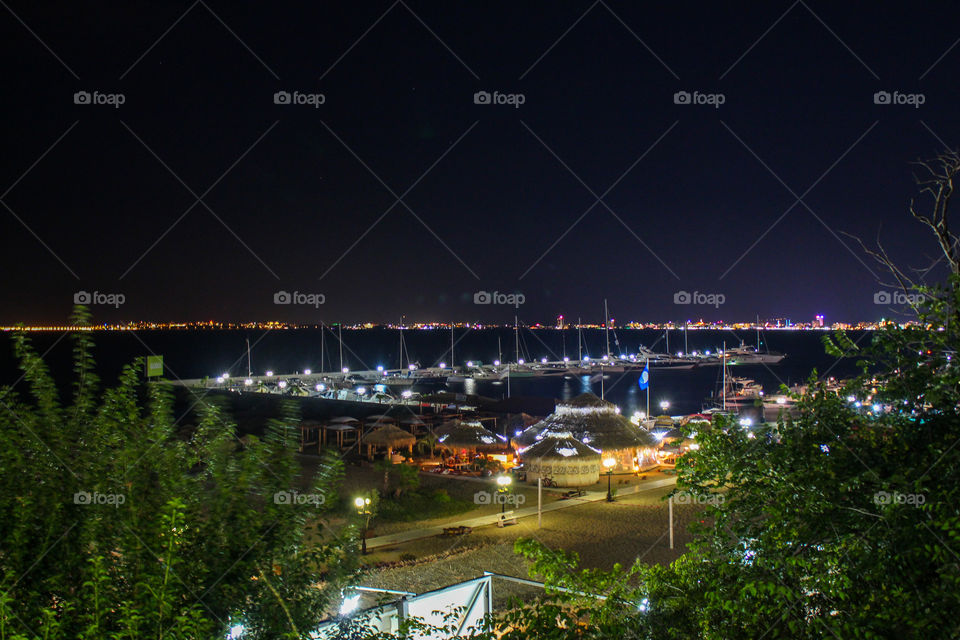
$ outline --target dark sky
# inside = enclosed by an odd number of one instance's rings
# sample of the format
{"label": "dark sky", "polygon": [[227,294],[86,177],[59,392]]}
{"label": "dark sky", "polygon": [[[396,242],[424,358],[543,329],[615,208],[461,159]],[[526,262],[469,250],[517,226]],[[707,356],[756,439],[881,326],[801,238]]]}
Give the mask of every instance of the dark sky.
{"label": "dark sky", "polygon": [[[521,322],[549,321],[558,314],[600,322],[604,297],[618,320],[775,317],[868,320],[890,315],[890,307],[874,304],[879,270],[842,232],[881,240],[906,265],[923,266],[937,256],[931,238],[906,212],[915,190],[910,162],[956,146],[960,15],[957,3],[789,2],[760,3],[490,2],[188,2],[8,2],[0,12],[4,76],[0,194],[0,323],[63,321],[77,291],[124,295],[123,306],[95,305],[96,319],[340,321],[451,320],[512,321],[513,306],[473,304],[476,292],[522,293]],[[325,295],[323,306],[273,304],[278,291]],[[123,105],[74,104],[77,91],[122,94]],[[523,105],[474,104],[477,91],[522,94]],[[324,105],[274,104],[277,91],[324,95]],[[723,305],[673,303],[679,291],[723,295]],[[700,97],[722,94],[723,105],[674,103],[681,90]],[[878,90],[892,94],[924,104],[874,104]]]}

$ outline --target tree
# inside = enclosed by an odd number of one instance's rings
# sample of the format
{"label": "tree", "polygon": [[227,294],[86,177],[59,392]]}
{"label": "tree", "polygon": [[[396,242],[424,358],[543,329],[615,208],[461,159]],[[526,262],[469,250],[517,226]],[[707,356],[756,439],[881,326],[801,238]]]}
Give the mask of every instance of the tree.
{"label": "tree", "polygon": [[[296,462],[295,416],[290,412],[269,424],[262,437],[246,436],[241,444],[234,426],[214,402],[203,396],[191,400],[199,417],[195,430],[178,428],[170,384],[142,382],[142,360],[125,367],[115,387],[101,390],[95,374],[90,332],[80,331],[74,338],[74,380],[69,400],[65,402],[47,367],[23,333],[13,336],[14,349],[29,390],[24,396],[10,388],[0,389],[0,638],[174,638],[223,637],[231,625],[244,624],[249,638],[301,637],[317,623],[355,568],[356,540],[318,531],[331,507],[342,468],[337,458],[327,458],[302,491],[295,491],[300,470]],[[88,324],[87,311],[77,308],[75,323]]]}

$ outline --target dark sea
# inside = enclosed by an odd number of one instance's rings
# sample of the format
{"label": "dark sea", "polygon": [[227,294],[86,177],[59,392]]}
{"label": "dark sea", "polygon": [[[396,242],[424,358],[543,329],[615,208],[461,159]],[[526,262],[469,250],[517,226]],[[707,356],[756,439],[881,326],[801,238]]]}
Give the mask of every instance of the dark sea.
{"label": "dark sea", "polygon": [[[254,375],[270,370],[278,374],[321,370],[340,371],[341,346],[335,331],[316,329],[288,330],[207,330],[109,331],[95,332],[97,368],[103,382],[112,383],[126,363],[149,354],[163,355],[168,378],[186,379],[218,376],[224,372],[240,377],[247,373],[246,342],[250,342]],[[788,356],[777,365],[741,365],[729,368],[727,374],[750,378],[762,384],[767,393],[776,392],[780,385],[802,383],[815,368],[822,375],[844,378],[856,374],[854,360],[837,360],[823,350],[823,331],[767,330],[761,334],[761,349],[782,352]],[[685,371],[651,370],[649,404],[656,413],[662,400],[670,403],[669,414],[697,413],[720,384],[721,367],[704,366]],[[577,330],[521,329],[519,336],[520,357],[531,363],[544,357],[554,360],[582,355],[597,357],[605,352],[605,331],[584,329],[579,353]],[[352,370],[399,367],[400,339],[397,329],[343,330],[342,364]],[[455,363],[515,360],[515,337],[513,329],[455,330]],[[566,399],[588,390],[601,395],[601,380],[584,377],[570,379],[511,379],[510,395]],[[450,362],[450,330],[407,330],[403,332],[406,349],[404,359],[427,367]],[[50,332],[29,334],[63,390],[71,383],[71,336]],[[603,396],[619,405],[625,415],[646,410],[647,394],[637,386],[638,374],[608,373],[602,383]],[[757,333],[750,331],[689,330],[686,351],[714,352],[723,346],[738,346],[741,341],[756,347]],[[664,331],[619,329],[609,334],[612,353],[635,353],[641,344],[662,353],[666,347]],[[0,384],[22,387],[21,374],[11,348],[10,334],[0,334]],[[507,382],[449,383],[445,389],[497,398],[507,396]],[[685,350],[683,330],[672,330],[669,337],[671,353]],[[866,344],[870,337],[854,331],[849,336]]]}

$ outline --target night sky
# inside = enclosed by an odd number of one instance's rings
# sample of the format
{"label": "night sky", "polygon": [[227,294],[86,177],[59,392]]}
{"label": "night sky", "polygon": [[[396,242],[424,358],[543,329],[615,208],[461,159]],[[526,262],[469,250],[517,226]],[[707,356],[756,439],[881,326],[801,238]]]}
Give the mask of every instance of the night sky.
{"label": "night sky", "polygon": [[[890,307],[873,303],[880,269],[841,233],[877,238],[905,265],[922,267],[937,257],[932,240],[906,209],[916,191],[910,162],[956,146],[959,134],[960,7],[950,3],[421,2],[258,3],[222,2],[4,2],[0,14],[4,75],[0,195],[0,323],[64,321],[78,291],[124,295],[122,306],[94,305],[96,320],[281,320],[305,322],[472,321],[551,322],[557,315],[601,322],[604,297],[618,320],[748,319],[780,317],[856,321],[891,316]],[[523,306],[473,304],[479,291],[523,294]],[[279,291],[324,295],[324,304],[273,304]],[[723,295],[723,305],[673,303],[679,291]],[[475,93],[506,95],[524,104],[475,104]],[[324,104],[274,104],[277,91],[308,101],[322,93]],[[721,104],[676,104],[677,91],[699,100]],[[875,104],[881,90],[908,104]],[[74,104],[77,91],[108,104]]]}

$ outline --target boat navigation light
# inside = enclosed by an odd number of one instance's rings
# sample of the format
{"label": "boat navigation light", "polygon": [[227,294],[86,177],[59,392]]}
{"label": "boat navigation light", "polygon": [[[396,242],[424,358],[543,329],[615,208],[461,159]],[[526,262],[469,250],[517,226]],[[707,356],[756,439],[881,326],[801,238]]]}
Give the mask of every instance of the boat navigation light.
{"label": "boat navigation light", "polygon": [[446,367],[446,363],[442,362],[438,364],[440,369],[445,369]]}
{"label": "boat navigation light", "polygon": [[465,364],[467,364],[467,367],[473,367],[474,365],[473,361],[469,361]]}
{"label": "boat navigation light", "polygon": [[305,375],[311,375],[311,369],[307,368],[309,369],[305,369],[304,372]]}
{"label": "boat navigation light", "polygon": [[416,369],[416,365],[412,364],[409,364],[408,367],[409,370],[412,371]]}
{"label": "boat navigation light", "polygon": [[382,365],[378,365],[376,368],[376,369],[378,372],[382,372],[384,371],[384,367]]}
{"label": "boat navigation light", "polygon": [[546,364],[548,361],[549,360],[545,357],[544,356],[541,360],[542,365],[543,364]]}
{"label": "boat navigation light", "polygon": [[521,358],[521,359],[518,360],[518,364],[521,365],[525,364],[525,360]]}
{"label": "boat navigation light", "polygon": [[495,366],[500,366],[501,363],[500,360],[495,360],[494,363]]}
{"label": "boat navigation light", "polygon": [[349,367],[343,367],[342,369],[342,373],[345,374],[349,373]]}
{"label": "boat navigation light", "polygon": [[563,360],[565,362],[569,362],[570,358],[568,357],[564,357]]}
{"label": "boat navigation light", "polygon": [[272,377],[274,374],[275,373],[271,370],[269,370],[265,372],[267,377]]}
{"label": "boat navigation light", "polygon": [[223,379],[229,379],[229,373],[223,373],[222,376]]}

